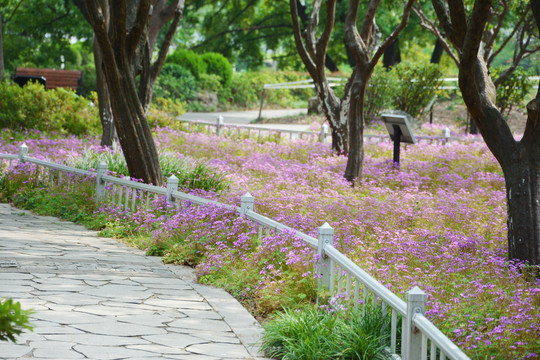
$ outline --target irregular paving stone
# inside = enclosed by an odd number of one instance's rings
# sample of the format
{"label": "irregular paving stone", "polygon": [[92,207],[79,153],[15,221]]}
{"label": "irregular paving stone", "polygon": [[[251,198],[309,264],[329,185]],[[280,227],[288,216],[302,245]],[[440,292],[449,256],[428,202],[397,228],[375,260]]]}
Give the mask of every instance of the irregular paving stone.
{"label": "irregular paving stone", "polygon": [[176,346],[175,347],[171,347],[157,344],[147,344],[143,345],[137,345],[127,346],[128,349],[131,349],[147,351],[154,353],[165,354],[172,355],[170,354],[183,355],[189,355],[190,353],[183,350]]}
{"label": "irregular paving stone", "polygon": [[32,318],[47,321],[50,323],[54,323],[66,325],[70,325],[90,323],[97,323],[104,322],[106,318],[95,315],[72,311],[52,311],[38,312],[32,315]]}
{"label": "irregular paving stone", "polygon": [[131,336],[122,336],[100,335],[83,333],[81,334],[57,334],[45,335],[45,338],[49,340],[68,342],[83,345],[112,346],[140,345],[145,344],[149,344],[149,341],[137,337]]}
{"label": "irregular paving stone", "polygon": [[25,345],[20,345],[8,343],[3,343],[0,347],[0,358],[5,359],[19,358],[31,353],[33,348],[29,346]]}
{"label": "irregular paving stone", "polygon": [[148,359],[155,358],[156,354],[151,352],[120,347],[106,346],[97,346],[81,345],[77,345],[73,348],[82,354],[86,357],[92,359],[130,359],[134,357],[146,358]]}
{"label": "irregular paving stone", "polygon": [[206,319],[202,322],[200,319],[190,318],[183,318],[185,319],[180,319],[168,324],[171,327],[187,329],[196,330],[210,330],[218,332],[227,332],[232,330],[223,320],[214,320]]}
{"label": "irregular paving stone", "polygon": [[31,342],[30,345],[34,349],[33,354],[33,358],[63,359],[78,359],[85,357],[72,349],[75,344],[74,343],[70,343],[54,341],[42,341],[38,342]]}
{"label": "irregular paving stone", "polygon": [[140,325],[125,323],[120,323],[110,320],[106,322],[87,324],[77,324],[72,326],[76,328],[93,334],[125,336],[136,336],[160,334],[166,334],[166,331],[162,328]]}
{"label": "irregular paving stone", "polygon": [[203,343],[208,341],[190,335],[184,334],[170,333],[166,335],[143,336],[144,339],[156,344],[171,347],[175,347],[181,349],[183,349],[190,345]]}
{"label": "irregular paving stone", "polygon": [[[173,317],[163,316],[162,314],[150,313],[139,315],[127,315],[117,316],[116,320],[120,322],[124,322],[134,324],[142,324],[148,326],[153,326],[162,327],[164,324],[169,323],[179,316]],[[177,315],[182,316],[179,312]]]}
{"label": "irregular paving stone", "polygon": [[185,350],[193,353],[223,358],[238,359],[246,359],[251,358],[251,356],[243,345],[239,345],[224,343],[207,343],[205,344],[198,344],[190,346]]}

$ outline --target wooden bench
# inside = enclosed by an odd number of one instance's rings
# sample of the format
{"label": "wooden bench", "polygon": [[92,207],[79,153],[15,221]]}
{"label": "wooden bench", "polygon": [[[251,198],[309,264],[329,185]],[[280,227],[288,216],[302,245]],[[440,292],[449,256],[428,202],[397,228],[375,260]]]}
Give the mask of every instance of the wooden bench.
{"label": "wooden bench", "polygon": [[46,89],[63,88],[70,88],[75,90],[78,95],[81,95],[82,88],[83,72],[78,70],[59,70],[49,69],[27,68],[17,67],[13,79],[21,86],[30,80],[36,80],[41,83],[40,78],[42,76],[45,80],[45,85]]}

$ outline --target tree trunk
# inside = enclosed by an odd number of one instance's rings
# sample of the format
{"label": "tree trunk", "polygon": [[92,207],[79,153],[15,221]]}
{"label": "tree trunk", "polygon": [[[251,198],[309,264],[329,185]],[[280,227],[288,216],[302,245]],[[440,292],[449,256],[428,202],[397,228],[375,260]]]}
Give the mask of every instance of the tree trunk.
{"label": "tree trunk", "polygon": [[123,76],[118,83],[119,86],[113,86],[109,83],[111,105],[115,121],[114,122],[131,178],[142,179],[145,183],[149,183],[161,186],[163,182],[159,160],[159,156],[149,127],[135,88],[133,84],[128,80],[124,80]]}
{"label": "tree trunk", "polygon": [[508,233],[508,256],[509,260],[514,260],[525,261],[529,264],[540,264],[540,210],[539,206],[540,202],[540,179],[538,175],[540,170],[538,162],[533,158],[538,158],[538,155],[530,157],[526,151],[520,151],[521,156],[513,157],[520,159],[516,161],[510,162],[508,167],[505,171],[505,177],[507,200],[507,213],[508,217],[507,221]]}
{"label": "tree trunk", "polygon": [[433,48],[432,56],[430,62],[435,64],[439,64],[444,50],[444,48],[441,41],[437,38],[435,42],[434,49]]}
{"label": "tree trunk", "polygon": [[114,121],[110,104],[109,95],[105,75],[103,69],[103,65],[101,53],[99,49],[99,46],[94,38],[94,59],[96,74],[96,88],[98,99],[98,105],[100,118],[102,126],[102,131],[101,146],[112,146],[113,142],[116,138],[116,134],[114,126]]}
{"label": "tree trunk", "polygon": [[315,82],[315,90],[321,104],[324,113],[331,129],[332,145],[332,149],[334,153],[344,155],[348,154],[349,141],[348,134],[347,115],[349,110],[349,95],[345,94],[338,105],[336,100],[330,92],[332,91],[328,86]]}
{"label": "tree trunk", "polygon": [[399,39],[397,39],[391,43],[386,49],[384,52],[383,59],[383,65],[385,69],[389,70],[394,66],[400,62],[401,62],[400,50],[399,43]]}
{"label": "tree trunk", "polygon": [[354,80],[351,90],[351,96],[349,112],[349,155],[344,176],[347,181],[354,182],[360,180],[363,172],[364,146],[364,116],[363,114],[365,91],[367,80],[359,78]]}
{"label": "tree trunk", "polygon": [[4,77],[5,68],[3,52],[3,35],[2,18],[2,14],[0,11],[0,81],[2,81]]}

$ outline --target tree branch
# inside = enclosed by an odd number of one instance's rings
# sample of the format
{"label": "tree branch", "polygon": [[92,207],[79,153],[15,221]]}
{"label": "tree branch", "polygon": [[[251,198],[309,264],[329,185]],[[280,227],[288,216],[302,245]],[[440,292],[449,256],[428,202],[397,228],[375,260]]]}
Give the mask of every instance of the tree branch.
{"label": "tree branch", "polygon": [[365,43],[363,39],[358,32],[357,25],[356,27],[358,11],[359,4],[359,0],[351,0],[349,4],[347,15],[345,20],[344,29],[345,37],[347,44],[355,59],[357,64],[361,63],[365,63],[369,60],[366,57],[368,50],[367,44]]}
{"label": "tree branch", "polygon": [[[131,30],[129,30],[126,41],[127,54],[129,58],[132,58],[135,54],[140,45],[142,36],[147,30],[147,26],[151,4],[151,0],[139,0],[139,5],[136,17]],[[114,3],[118,0],[110,0]]]}
{"label": "tree branch", "polygon": [[314,79],[316,74],[315,64],[313,60],[307,50],[302,39],[300,25],[298,19],[298,15],[297,0],[289,0],[290,10],[291,8],[291,14],[293,29],[293,34],[297,50],[302,60],[305,65],[307,70]]}
{"label": "tree branch", "polygon": [[401,32],[405,27],[408,21],[415,0],[408,0],[403,11],[401,21],[389,37],[386,38],[386,39],[376,51],[372,58],[370,62],[373,69],[377,63],[384,53],[387,48],[395,41]]}
{"label": "tree branch", "polygon": [[173,19],[166,34],[163,42],[160,48],[158,57],[152,66],[152,76],[155,77],[158,75],[165,61],[171,42],[178,27],[180,20],[182,16],[185,2],[185,0],[181,0],[176,2],[177,6],[175,10]]}
{"label": "tree branch", "polygon": [[[360,30],[360,35],[366,47],[369,48],[372,40],[372,35],[376,12],[380,4],[380,0],[370,0],[364,18],[361,31]],[[358,5],[356,5],[356,12],[358,8]]]}
{"label": "tree branch", "polygon": [[442,32],[440,32],[435,23],[429,20],[420,7],[415,7],[413,6],[412,10],[417,16],[420,20],[420,25],[432,33],[440,42],[446,52],[451,58],[458,67],[459,65],[459,60],[458,56],[452,49],[450,45],[447,41]]}

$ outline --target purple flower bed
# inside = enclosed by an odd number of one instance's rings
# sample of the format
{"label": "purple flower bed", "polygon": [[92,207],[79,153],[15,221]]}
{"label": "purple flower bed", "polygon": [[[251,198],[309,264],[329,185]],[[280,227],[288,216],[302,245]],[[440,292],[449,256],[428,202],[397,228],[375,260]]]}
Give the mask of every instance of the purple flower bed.
{"label": "purple flower bed", "polygon": [[[160,148],[207,161],[225,174],[232,186],[220,194],[196,190],[192,193],[225,203],[240,205],[240,196],[249,191],[255,198],[255,211],[316,237],[318,227],[327,221],[335,230],[335,246],[396,294],[403,297],[406,291],[417,285],[428,294],[427,316],[473,358],[504,359],[538,359],[540,348],[540,280],[528,277],[507,261],[506,216],[504,181],[501,169],[483,143],[449,143],[445,145],[419,144],[402,148],[401,171],[396,171],[391,165],[392,144],[367,144],[363,180],[352,187],[341,177],[347,159],[331,155],[330,145],[307,141],[278,144],[272,142],[258,143],[254,140],[222,138],[204,134],[158,129],[155,138]],[[265,309],[278,308],[283,301],[283,294],[299,294],[297,300],[313,297],[312,252],[287,234],[270,234],[258,242],[256,225],[221,208],[201,208],[183,204],[176,214],[164,209],[150,213],[139,212],[128,221],[129,233],[144,232],[153,234],[153,240],[141,240],[140,246],[153,247],[166,242],[165,259],[174,262],[193,262],[202,281],[223,286],[247,302],[263,301]],[[95,147],[97,141],[71,138],[64,141],[38,140],[28,144],[31,156],[61,161],[65,155],[80,152],[86,147]],[[1,143],[0,152],[16,153],[16,145]],[[125,214],[116,211],[115,219],[124,219]]]}

